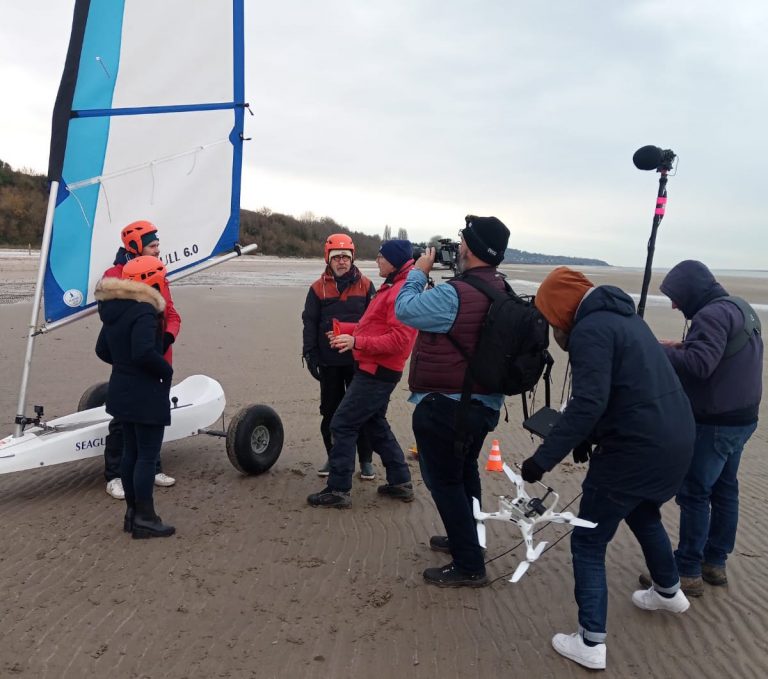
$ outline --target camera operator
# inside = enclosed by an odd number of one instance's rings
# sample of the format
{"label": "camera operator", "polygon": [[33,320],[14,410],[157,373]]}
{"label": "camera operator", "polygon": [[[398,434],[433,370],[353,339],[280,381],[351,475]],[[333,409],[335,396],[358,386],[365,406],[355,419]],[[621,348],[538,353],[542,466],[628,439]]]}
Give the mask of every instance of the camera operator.
{"label": "camera operator", "polygon": [[[431,536],[430,547],[436,551],[450,553],[453,560],[447,566],[427,569],[422,573],[426,582],[443,587],[480,587],[488,584],[483,554],[478,542],[472,510],[472,497],[481,498],[481,486],[477,460],[486,435],[496,427],[504,394],[492,394],[474,384],[461,432],[457,431],[457,417],[467,364],[466,359],[448,338],[448,332],[472,356],[479,337],[482,323],[490,304],[489,297],[458,277],[447,284],[424,290],[435,260],[435,248],[430,247],[416,262],[396,300],[395,310],[398,320],[420,330],[410,364],[409,385],[412,394],[409,400],[416,405],[412,420],[423,478],[442,519],[447,535]],[[504,289],[503,279],[496,269],[503,259],[509,236],[508,228],[498,218],[467,216],[458,250],[459,269],[500,290]],[[455,444],[463,435],[464,444],[459,452]]]}

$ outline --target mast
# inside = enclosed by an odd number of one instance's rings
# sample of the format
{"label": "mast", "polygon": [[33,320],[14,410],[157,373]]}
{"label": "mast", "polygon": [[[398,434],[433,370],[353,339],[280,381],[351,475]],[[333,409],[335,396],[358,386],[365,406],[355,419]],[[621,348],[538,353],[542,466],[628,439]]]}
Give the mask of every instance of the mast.
{"label": "mast", "polygon": [[31,365],[43,291],[43,284],[50,246],[54,213],[58,194],[59,182],[54,180],[51,184],[47,208],[34,296],[28,334],[16,415],[14,438],[22,436],[25,425],[32,421],[25,417],[26,403],[26,395]]}

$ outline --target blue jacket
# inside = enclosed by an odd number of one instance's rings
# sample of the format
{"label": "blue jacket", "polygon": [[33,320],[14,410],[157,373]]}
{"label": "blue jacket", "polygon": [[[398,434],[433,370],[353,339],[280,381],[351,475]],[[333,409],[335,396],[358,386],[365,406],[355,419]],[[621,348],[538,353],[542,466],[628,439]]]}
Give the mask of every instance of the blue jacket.
{"label": "blue jacket", "polygon": [[104,278],[96,285],[95,296],[99,303],[99,314],[103,324],[96,346],[97,356],[112,366],[107,395],[106,409],[109,414],[124,422],[161,425],[170,425],[170,411],[169,394],[173,369],[163,357],[163,335],[162,312],[166,306],[162,294],[146,284],[113,278]]}
{"label": "blue jacket", "polygon": [[706,266],[698,261],[686,260],[671,269],[660,286],[661,291],[673,301],[691,323],[681,348],[664,347],[668,358],[678,375],[691,402],[697,423],[739,426],[757,422],[762,390],[763,343],[759,334],[755,333],[745,347],[731,357],[724,358],[723,354],[728,340],[744,328],[744,314],[735,304],[718,298],[728,295]]}
{"label": "blue jacket", "polygon": [[562,416],[534,455],[534,461],[545,470],[550,470],[581,442],[587,440],[596,444],[584,483],[663,503],[676,493],[688,469],[693,452],[695,426],[689,402],[659,343],[643,320],[637,315],[631,298],[617,287],[601,286],[591,290],[582,301],[577,311],[568,346],[573,376],[572,395]]}

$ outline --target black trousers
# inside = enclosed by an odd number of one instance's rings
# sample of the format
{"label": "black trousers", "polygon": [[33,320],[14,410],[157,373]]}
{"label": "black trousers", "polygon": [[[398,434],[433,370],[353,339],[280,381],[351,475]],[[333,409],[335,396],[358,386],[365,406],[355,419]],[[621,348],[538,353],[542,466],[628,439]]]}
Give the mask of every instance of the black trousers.
{"label": "black trousers", "polygon": [[[105,472],[105,479],[108,482],[116,478],[121,478],[121,463],[123,455],[124,444],[123,423],[116,418],[113,418],[108,425],[109,432],[106,438],[104,450]],[[162,472],[162,464],[158,453],[155,473],[158,474]]]}
{"label": "black trousers", "polygon": [[419,459],[425,483],[430,491],[446,530],[454,563],[462,571],[475,574],[485,573],[484,559],[478,541],[472,503],[473,496],[481,501],[481,483],[478,468],[478,457],[487,434],[496,427],[500,413],[476,401],[472,401],[467,414],[465,447],[459,455],[455,449],[456,432],[455,423],[459,402],[444,395],[430,393],[418,403],[413,413],[413,429],[419,453]]}
{"label": "black trousers", "polygon": [[[327,454],[333,446],[333,439],[330,424],[337,409],[344,397],[354,375],[354,366],[319,366],[321,391],[320,412],[322,416],[321,425],[321,433]],[[359,432],[357,442],[357,455],[360,463],[371,462],[373,453],[369,438],[364,428]]]}

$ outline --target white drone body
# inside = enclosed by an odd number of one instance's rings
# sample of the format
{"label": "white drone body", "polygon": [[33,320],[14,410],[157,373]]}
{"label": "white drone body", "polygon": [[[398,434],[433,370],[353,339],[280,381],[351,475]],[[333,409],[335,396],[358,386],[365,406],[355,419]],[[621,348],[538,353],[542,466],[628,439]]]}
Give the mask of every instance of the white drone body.
{"label": "white drone body", "polygon": [[[594,528],[598,524],[577,517],[570,512],[559,513],[554,511],[560,496],[549,487],[544,498],[531,498],[525,490],[523,478],[514,471],[505,463],[502,468],[516,489],[516,497],[500,496],[499,501],[499,511],[490,513],[482,512],[478,498],[473,498],[473,511],[477,524],[478,541],[481,547],[486,548],[486,530],[484,522],[488,520],[497,520],[515,523],[519,529],[526,546],[526,555],[524,560],[520,563],[509,581],[515,583],[521,579],[532,562],[536,561],[544,551],[548,543],[543,541],[534,546],[533,529],[536,524],[547,522],[564,523],[587,528]],[[553,498],[547,506],[544,501],[549,497]]]}

